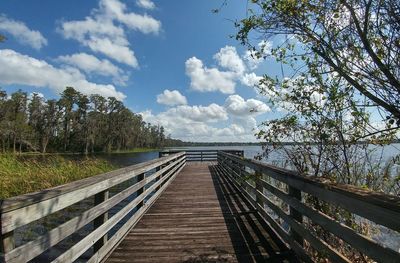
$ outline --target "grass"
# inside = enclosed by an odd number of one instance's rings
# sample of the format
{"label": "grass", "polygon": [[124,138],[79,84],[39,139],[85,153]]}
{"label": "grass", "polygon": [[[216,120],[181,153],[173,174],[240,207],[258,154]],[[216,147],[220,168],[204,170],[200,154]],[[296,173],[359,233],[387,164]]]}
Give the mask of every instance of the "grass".
{"label": "grass", "polygon": [[111,153],[132,153],[149,152],[160,151],[160,149],[158,148],[133,148],[135,149],[126,150],[114,151]]}
{"label": "grass", "polygon": [[0,199],[2,199],[27,193],[33,192],[60,185],[109,171],[117,168],[106,161],[101,159],[91,158],[85,158],[78,160],[68,159],[59,155],[47,156],[40,159],[34,158],[22,158],[12,155],[0,155]]}

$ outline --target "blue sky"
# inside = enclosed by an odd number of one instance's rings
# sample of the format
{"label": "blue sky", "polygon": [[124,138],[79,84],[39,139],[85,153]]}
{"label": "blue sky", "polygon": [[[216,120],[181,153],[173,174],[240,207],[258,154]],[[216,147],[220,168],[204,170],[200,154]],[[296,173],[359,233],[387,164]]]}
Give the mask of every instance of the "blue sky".
{"label": "blue sky", "polygon": [[[7,40],[0,44],[0,86],[8,92],[12,92],[20,88],[28,92],[40,92],[47,98],[56,98],[65,86],[72,86],[84,94],[96,93],[106,96],[115,96],[134,112],[142,114],[146,121],[164,126],[171,137],[193,141],[255,141],[254,134],[257,130],[257,124],[275,115],[265,99],[256,92],[254,85],[261,75],[266,72],[279,74],[279,67],[269,59],[262,61],[252,59],[246,49],[229,36],[235,34],[234,20],[246,17],[246,2],[232,1],[216,15],[210,11],[221,6],[222,1],[214,0],[207,1],[93,0],[78,1],[24,0],[0,1],[0,33],[6,36]],[[271,43],[259,41],[268,53]]]}

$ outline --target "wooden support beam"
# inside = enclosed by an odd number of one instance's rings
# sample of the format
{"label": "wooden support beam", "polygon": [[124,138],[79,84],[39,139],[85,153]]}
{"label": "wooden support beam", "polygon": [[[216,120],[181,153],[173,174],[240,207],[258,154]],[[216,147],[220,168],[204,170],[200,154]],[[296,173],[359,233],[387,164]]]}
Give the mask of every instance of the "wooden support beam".
{"label": "wooden support beam", "polygon": [[[293,207],[291,206],[289,206],[289,215],[300,224],[302,224],[303,220],[303,217],[301,213]],[[301,203],[301,191],[293,187],[289,186],[289,196],[290,196],[300,201]],[[295,230],[291,228],[290,231],[290,236],[297,242],[302,246],[303,246],[303,240],[302,236],[298,234]]]}
{"label": "wooden support beam", "polygon": [[[145,177],[144,173],[139,175],[138,176],[137,178],[138,182],[140,182],[145,179]],[[137,192],[137,196],[141,195],[144,191],[144,186],[140,188]],[[137,209],[141,208],[144,204],[144,200],[143,200],[137,205]],[[157,181],[160,179],[156,179]],[[158,178],[160,178],[159,176]]]}
{"label": "wooden support beam", "polygon": [[[94,206],[99,205],[104,202],[109,198],[109,191],[107,190],[94,195]],[[104,223],[108,220],[108,212],[106,212],[94,219],[93,224],[93,228],[94,230],[98,228]],[[94,253],[98,251],[107,241],[108,237],[108,234],[104,234],[94,245],[93,248]]]}

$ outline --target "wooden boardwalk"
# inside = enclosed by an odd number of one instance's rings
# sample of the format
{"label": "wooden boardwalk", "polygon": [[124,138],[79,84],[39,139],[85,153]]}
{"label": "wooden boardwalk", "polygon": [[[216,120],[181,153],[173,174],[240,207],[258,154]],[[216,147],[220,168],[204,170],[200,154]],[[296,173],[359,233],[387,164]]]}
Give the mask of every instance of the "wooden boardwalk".
{"label": "wooden boardwalk", "polygon": [[260,218],[249,205],[220,172],[215,164],[202,162],[204,163],[188,163],[172,183],[108,258],[106,262],[261,262],[297,262],[293,252],[289,250]]}

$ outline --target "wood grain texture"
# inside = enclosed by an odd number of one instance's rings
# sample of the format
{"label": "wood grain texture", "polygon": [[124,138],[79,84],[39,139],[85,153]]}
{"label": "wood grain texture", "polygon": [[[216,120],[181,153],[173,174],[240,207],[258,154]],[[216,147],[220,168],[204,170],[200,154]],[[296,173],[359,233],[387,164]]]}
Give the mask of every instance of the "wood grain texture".
{"label": "wood grain texture", "polygon": [[367,190],[357,187],[349,185],[339,184],[333,183],[323,178],[310,177],[301,175],[293,171],[277,167],[253,160],[247,159],[226,153],[220,152],[221,157],[225,160],[230,160],[255,170],[260,170],[263,174],[287,184],[292,187],[315,196],[320,199],[325,201],[342,207],[353,213],[396,231],[400,232],[400,201],[400,197]]}
{"label": "wood grain texture", "polygon": [[217,169],[214,164],[205,162],[199,163],[193,162],[185,166],[172,183],[108,258],[106,262],[263,262],[267,260],[273,262],[298,262],[295,256],[264,222],[252,207]]}

